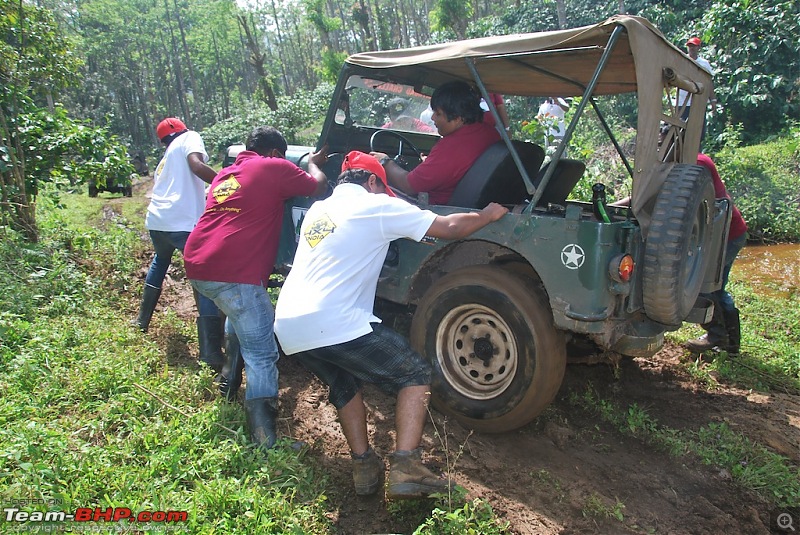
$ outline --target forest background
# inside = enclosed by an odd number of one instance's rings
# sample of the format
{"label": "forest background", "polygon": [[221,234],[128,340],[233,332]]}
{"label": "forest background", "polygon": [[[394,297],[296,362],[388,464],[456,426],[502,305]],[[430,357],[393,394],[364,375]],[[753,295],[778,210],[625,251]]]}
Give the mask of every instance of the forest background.
{"label": "forest background", "polygon": [[[699,35],[705,44],[701,53],[714,66],[718,112],[710,116],[706,152],[754,144],[792,134],[800,117],[800,5],[793,1],[749,0],[717,2],[698,0],[596,2],[592,0],[483,1],[479,0],[89,0],[0,0],[0,76],[5,90],[0,95],[0,171],[2,175],[0,207],[4,223],[22,231],[30,240],[37,237],[34,202],[43,181],[66,189],[100,176],[109,181],[124,180],[131,174],[130,155],[138,153],[153,161],[160,151],[154,125],[165,116],[180,116],[190,128],[203,132],[209,152],[215,158],[229,143],[240,142],[253,125],[268,123],[280,128],[290,143],[314,144],[331,89],[345,56],[361,51],[390,49],[472,37],[548,30],[593,24],[619,12],[647,17],[680,49],[688,36]],[[616,124],[622,127],[629,120],[621,110]]]}

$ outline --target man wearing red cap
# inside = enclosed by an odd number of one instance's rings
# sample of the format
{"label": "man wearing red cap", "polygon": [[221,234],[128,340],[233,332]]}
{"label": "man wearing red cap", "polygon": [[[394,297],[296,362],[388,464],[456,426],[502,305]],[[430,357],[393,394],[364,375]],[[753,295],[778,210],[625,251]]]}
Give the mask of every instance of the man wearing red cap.
{"label": "man wearing red cap", "polygon": [[[688,56],[703,69],[713,76],[714,71],[710,64],[706,59],[699,55],[699,52],[702,42],[698,37],[692,37],[687,40],[685,44]],[[692,98],[691,94],[679,89],[677,93],[677,105],[682,106],[685,102],[685,107],[681,116],[682,120],[687,120],[689,115]],[[717,100],[714,96],[713,81],[709,90],[709,101],[712,107],[712,112],[716,107]],[[705,135],[705,118],[701,138]]]}
{"label": "man wearing red cap", "polygon": [[336,408],[353,460],[353,475],[356,493],[360,495],[374,494],[380,487],[384,476],[384,462],[369,445],[361,382],[369,382],[397,394],[396,425],[396,450],[392,455],[387,494],[388,498],[412,498],[447,492],[451,485],[423,466],[419,446],[426,419],[432,369],[427,360],[412,349],[405,338],[380,323],[373,310],[378,278],[391,241],[402,238],[419,241],[426,236],[450,240],[462,238],[501,218],[509,210],[493,202],[481,211],[440,216],[393,197],[383,167],[375,157],[354,150],[346,156],[337,185],[330,197],[311,205],[302,223],[300,238],[292,269],[281,290],[276,308],[275,331],[284,353],[293,355],[329,386],[329,400]]}
{"label": "man wearing red cap", "polygon": [[[272,127],[262,126],[254,130],[248,137],[245,147],[232,165],[223,169],[212,181],[204,211],[186,244],[184,258],[187,277],[198,292],[214,301],[227,317],[226,330],[238,339],[247,377],[245,409],[251,440],[266,448],[272,447],[277,439],[276,422],[278,411],[278,352],[273,333],[273,309],[266,287],[276,259],[285,199],[297,196],[319,196],[328,190],[327,177],[319,168],[327,158],[325,150],[309,155],[308,173],[284,158],[288,145],[279,131]],[[234,377],[217,377],[221,389]]]}
{"label": "man wearing red cap", "polygon": [[[154,185],[145,223],[154,246],[155,254],[146,277],[142,300],[136,324],[146,333],[161,291],[162,285],[175,250],[183,251],[188,237],[201,215],[205,204],[205,185],[211,181],[217,172],[205,163],[208,159],[203,141],[198,133],[188,129],[179,118],[166,118],[157,125],[156,134],[166,150],[154,173]],[[197,325],[200,359],[217,372],[221,369],[223,358],[221,349],[222,321],[213,302],[202,296],[196,296],[198,311]]]}

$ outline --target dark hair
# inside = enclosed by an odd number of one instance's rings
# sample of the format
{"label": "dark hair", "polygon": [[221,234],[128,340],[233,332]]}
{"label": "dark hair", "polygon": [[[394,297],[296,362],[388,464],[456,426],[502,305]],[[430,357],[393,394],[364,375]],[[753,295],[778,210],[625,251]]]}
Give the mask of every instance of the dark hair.
{"label": "dark hair", "polygon": [[433,94],[430,101],[431,108],[435,110],[439,109],[444,113],[448,120],[454,120],[458,118],[462,118],[465,124],[481,122],[483,117],[483,112],[480,106],[480,98],[478,94],[471,86],[464,82],[460,81],[454,81],[443,84],[436,89]]}
{"label": "dark hair", "polygon": [[285,154],[288,148],[286,140],[280,132],[273,127],[267,126],[260,126],[253,130],[249,135],[246,141],[246,150],[255,152],[263,156],[265,156],[275,148]]}
{"label": "dark hair", "polygon": [[347,169],[338,176],[337,184],[352,183],[362,185],[366,182],[373,173],[365,169]]}

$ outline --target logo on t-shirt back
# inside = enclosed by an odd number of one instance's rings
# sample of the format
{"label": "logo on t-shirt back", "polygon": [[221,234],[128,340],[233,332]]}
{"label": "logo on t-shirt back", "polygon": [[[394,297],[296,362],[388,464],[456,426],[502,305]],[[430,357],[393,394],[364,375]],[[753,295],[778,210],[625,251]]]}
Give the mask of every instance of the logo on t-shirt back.
{"label": "logo on t-shirt back", "polygon": [[311,223],[311,224],[304,233],[304,237],[308,244],[313,248],[321,241],[335,230],[336,226],[330,218],[326,215],[324,215]]}
{"label": "logo on t-shirt back", "polygon": [[218,204],[222,203],[226,200],[242,186],[236,179],[234,175],[231,175],[214,187],[212,193]]}

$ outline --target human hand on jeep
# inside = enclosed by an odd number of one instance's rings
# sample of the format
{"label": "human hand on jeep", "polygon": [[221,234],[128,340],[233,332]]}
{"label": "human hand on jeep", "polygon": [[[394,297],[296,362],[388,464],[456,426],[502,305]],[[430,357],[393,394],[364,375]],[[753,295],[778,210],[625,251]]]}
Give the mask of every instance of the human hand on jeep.
{"label": "human hand on jeep", "polygon": [[309,162],[319,167],[320,167],[327,161],[328,157],[328,144],[325,144],[319,151],[311,153],[309,156]]}
{"label": "human hand on jeep", "polygon": [[482,213],[489,217],[491,222],[498,220],[510,211],[507,208],[497,203],[492,202],[483,209]]}

